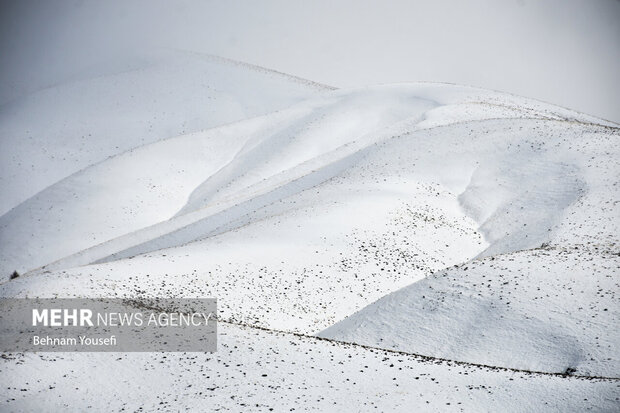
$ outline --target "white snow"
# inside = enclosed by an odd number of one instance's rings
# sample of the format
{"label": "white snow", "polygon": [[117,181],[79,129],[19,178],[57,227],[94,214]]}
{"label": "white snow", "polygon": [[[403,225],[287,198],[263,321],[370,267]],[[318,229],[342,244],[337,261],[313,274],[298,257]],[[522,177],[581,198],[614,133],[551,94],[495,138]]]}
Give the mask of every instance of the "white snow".
{"label": "white snow", "polygon": [[332,88],[260,68],[211,56],[187,52],[163,50],[144,54],[129,61],[114,62],[95,72],[96,76],[82,76],[75,80],[39,90],[24,97],[3,104],[0,108],[0,183],[0,213],[4,213],[49,186],[91,165],[136,147],[183,134],[198,131],[280,109]]}
{"label": "white snow", "polygon": [[242,328],[220,324],[219,347],[217,353],[104,353],[76,354],[60,353],[12,355],[0,361],[3,403],[13,411],[45,410],[152,411],[292,411],[319,411],[323,412],[356,411],[404,412],[419,411],[437,412],[454,411],[613,411],[618,405],[618,383],[524,374],[428,361],[415,357]]}
{"label": "white snow", "polygon": [[[0,284],[0,296],[218,297],[220,323],[220,350],[214,354],[9,354],[0,361],[0,393],[8,410],[28,410],[43,404],[51,409],[164,409],[301,410],[340,411],[354,405],[360,410],[394,411],[463,409],[467,411],[522,410],[612,410],[618,406],[618,293],[619,175],[618,126],[592,117],[512,95],[452,85],[424,83],[384,85],[352,90],[335,90],[287,76],[210,57],[168,52],[150,58],[143,68],[57,86],[1,108],[4,211],[0,219],[0,272],[8,278]],[[578,376],[604,376],[610,379],[562,376],[568,367]],[[9,281],[13,269],[26,274]],[[531,374],[502,368],[540,372]]]}

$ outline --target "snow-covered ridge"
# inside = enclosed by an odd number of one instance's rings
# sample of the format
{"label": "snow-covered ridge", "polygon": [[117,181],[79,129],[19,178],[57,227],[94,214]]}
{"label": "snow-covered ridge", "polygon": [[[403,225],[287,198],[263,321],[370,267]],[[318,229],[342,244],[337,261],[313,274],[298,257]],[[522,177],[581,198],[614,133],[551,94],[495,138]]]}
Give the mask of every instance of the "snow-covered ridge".
{"label": "snow-covered ridge", "polygon": [[[45,176],[45,169],[24,173],[22,180],[36,175],[49,182],[0,218],[0,274],[27,273],[0,285],[0,296],[217,297],[225,334],[224,348],[251,359],[255,338],[261,351],[287,355],[269,361],[285,375],[296,370],[284,360],[314,363],[316,358],[295,356],[297,345],[338,360],[357,356],[355,375],[347,370],[347,379],[367,383],[366,365],[383,378],[394,375],[375,358],[380,350],[352,349],[334,342],[307,341],[309,335],[470,363],[471,367],[423,366],[429,382],[420,385],[409,372],[421,368],[420,361],[408,360],[394,379],[403,380],[404,399],[381,399],[384,407],[406,409],[419,390],[446,402],[462,401],[434,383],[435,376],[476,396],[466,406],[480,411],[506,402],[501,396],[479,396],[465,374],[475,372],[477,380],[506,388],[504,373],[476,371],[475,364],[587,376],[618,377],[617,288],[615,277],[618,270],[619,128],[607,122],[558,107],[502,93],[452,85],[422,83],[385,85],[353,90],[329,90],[275,75],[252,77],[253,89],[237,83],[249,68],[243,65],[218,69],[220,61],[207,58],[218,84],[216,100],[232,102],[239,111],[215,104],[213,124],[174,136],[149,134],[149,143],[133,140],[128,148],[113,148],[109,159],[81,158],[82,148],[75,153],[85,165],[77,169],[69,162],[63,178]],[[611,385],[570,381],[571,392],[562,392],[565,407],[590,396],[602,409],[612,404],[615,390]],[[222,387],[238,389],[239,377],[227,367],[236,359],[217,355],[203,362],[224,377]],[[8,371],[27,377],[49,361],[25,356],[25,367],[10,366]],[[523,376],[514,377],[523,400],[539,400],[541,388],[533,389]],[[174,131],[178,120],[195,114],[194,102],[186,104],[190,111],[161,122],[161,130]],[[118,365],[150,369],[148,359],[126,357]],[[201,57],[190,56],[178,64],[204,69]],[[189,359],[175,359],[170,371],[183,372]],[[201,382],[201,372],[192,370],[184,380]],[[84,361],[77,355],[68,355],[65,366]],[[127,136],[122,123],[112,123],[119,136]],[[14,159],[29,152],[17,144]],[[557,387],[558,376],[540,381]],[[392,352],[379,354],[393,365]],[[330,385],[314,383],[319,394]],[[44,382],[58,382],[50,371]],[[281,337],[279,331],[305,334]],[[333,372],[323,358],[320,367]],[[260,362],[251,374],[262,374]],[[232,112],[240,119],[224,121]],[[240,325],[267,329],[262,333]],[[265,89],[273,81],[280,89]],[[183,71],[171,70],[171,79]]]}
{"label": "snow-covered ridge", "polygon": [[[442,125],[495,118],[575,119],[591,123],[590,118],[512,96],[468,88],[431,84],[391,85],[360,90],[331,92],[329,96],[298,104],[289,109],[238,123],[140,147],[83,170],[51,186],[0,218],[1,237],[9,237],[17,232],[28,233],[29,237],[18,243],[7,241],[1,257],[3,271],[28,271],[69,256],[68,262],[53,265],[50,269],[87,264],[111,256],[124,257],[193,241],[206,236],[218,227],[227,227],[219,217],[209,219],[207,226],[193,230],[188,226],[231,208],[238,210],[228,220],[248,213],[240,204],[250,201],[249,208],[262,207],[277,200],[265,194],[308,175],[352,154],[395,136]],[[477,187],[472,187],[461,195],[461,203],[475,205]],[[498,167],[487,162],[474,173],[493,177]],[[106,202],[105,219],[93,220],[90,212]],[[293,189],[283,189],[275,196],[282,198],[308,187],[293,185]],[[486,98],[495,110],[480,111],[478,102]],[[318,181],[310,181],[311,187],[334,176],[318,173]],[[550,202],[571,202],[569,193],[576,193],[576,186],[573,191]],[[48,238],[54,236],[55,241],[51,247]],[[514,168],[504,166],[506,174]],[[472,217],[482,212],[471,210]],[[518,172],[511,182],[518,182]]]}
{"label": "snow-covered ridge", "polygon": [[178,51],[162,50],[147,53],[130,61],[120,60],[103,67],[97,67],[71,81],[40,90],[0,106],[0,191],[3,195],[0,201],[0,213],[3,214],[45,188],[91,165],[136,147],[179,135],[206,129],[284,108],[333,88],[243,63],[208,55]]}

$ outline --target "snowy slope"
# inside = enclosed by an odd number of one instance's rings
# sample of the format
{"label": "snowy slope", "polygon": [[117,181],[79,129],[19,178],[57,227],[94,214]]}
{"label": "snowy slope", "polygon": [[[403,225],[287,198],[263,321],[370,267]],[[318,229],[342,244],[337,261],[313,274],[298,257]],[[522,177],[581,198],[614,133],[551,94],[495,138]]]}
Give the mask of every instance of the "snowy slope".
{"label": "snowy slope", "polygon": [[83,74],[74,80],[35,92],[0,106],[0,191],[3,195],[0,201],[0,215],[47,187],[84,168],[135,147],[163,139],[236,121],[286,107],[298,101],[321,93],[332,88],[301,79],[245,64],[205,55],[173,51],[145,52],[142,57],[124,58]]}
{"label": "snowy slope", "polygon": [[[480,225],[480,230],[491,245],[478,256],[491,258],[464,264],[457,269],[442,272],[384,298],[319,334],[326,337],[436,356],[521,368],[560,372],[570,367],[589,374],[617,374],[620,367],[617,352],[620,338],[615,327],[619,317],[617,305],[618,239],[618,177],[617,130],[598,130],[587,126],[518,121],[504,124],[500,130],[486,128],[493,138],[486,139],[495,151],[498,144],[507,148],[503,155],[496,154],[485,162],[476,163],[469,182],[458,197],[464,208]],[[463,158],[467,151],[459,148],[468,145],[452,140],[448,145]],[[474,138],[477,157],[486,151],[478,138]],[[470,132],[486,134],[479,125],[469,125]],[[549,252],[536,250],[543,244],[551,246]],[[455,165],[443,153],[443,157],[453,169]]]}
{"label": "snowy slope", "polygon": [[409,352],[465,361],[540,371],[562,372],[574,368],[577,374],[615,376],[620,369],[618,350],[620,334],[616,327],[619,319],[616,275],[620,266],[617,252],[602,246],[589,248],[552,248],[524,251],[474,261],[434,275],[391,294],[339,323],[321,332],[319,336]]}
{"label": "snowy slope", "polygon": [[[281,85],[280,98],[257,95],[256,112],[221,111],[244,120],[176,136],[149,136],[150,143],[111,150],[110,157],[53,182],[0,217],[0,273],[8,275],[16,269],[27,274],[0,283],[0,296],[217,297],[222,326],[219,352],[214,355],[77,355],[12,355],[2,360],[2,395],[10,409],[23,410],[37,405],[85,407],[95,399],[101,409],[161,407],[168,410],[203,407],[257,410],[298,408],[336,411],[354,401],[360,410],[464,409],[468,411],[585,409],[612,410],[618,403],[618,270],[619,128],[598,119],[524,98],[459,86],[420,83],[331,91],[274,74],[258,73]],[[82,387],[89,395],[63,392],[93,367],[101,373]],[[233,71],[221,91],[247,103]],[[160,398],[144,397],[144,388],[155,384]],[[112,380],[120,369],[127,373],[127,381]],[[483,368],[480,364],[535,372]],[[561,375],[571,367],[580,378]],[[208,65],[222,63],[209,57]],[[461,361],[458,365],[437,358]]]}
{"label": "snowy slope", "polygon": [[68,353],[11,355],[0,360],[0,391],[4,408],[15,411],[47,410],[52,411],[83,411],[89,409],[100,411],[245,411],[256,412],[317,411],[321,412],[366,411],[396,412],[505,411],[525,412],[615,411],[620,395],[617,382],[529,374],[464,366],[382,351],[219,324],[219,345],[217,353],[98,353],[84,354]]}
{"label": "snowy slope", "polygon": [[[115,295],[218,296],[223,319],[290,331],[316,333],[391,292],[449,266],[465,262],[474,257],[530,249],[548,243],[576,249],[571,257],[586,257],[594,235],[612,259],[617,232],[616,209],[605,207],[618,198],[615,182],[614,134],[606,128],[552,120],[508,119],[461,123],[403,133],[370,146],[339,169],[309,182],[270,192],[271,197],[253,205],[253,197],[239,210],[190,221],[181,234],[164,235],[142,246],[150,251],[170,247],[214,234],[205,240],[131,259],[27,276],[3,285],[7,295]],[[618,366],[614,351],[619,337],[612,332],[618,315],[611,302],[601,301],[591,283],[597,280],[613,293],[614,260],[600,268],[586,264],[574,277],[566,272],[579,270],[580,258],[548,270],[551,264],[532,258],[506,268],[520,276],[531,272],[528,288],[540,288],[539,276],[547,281],[537,302],[530,299],[530,289],[519,291],[507,314],[496,314],[495,308],[504,309],[505,297],[494,287],[481,302],[468,298],[462,306],[443,301],[447,292],[435,286],[444,313],[435,319],[436,306],[425,303],[428,278],[403,291],[416,291],[412,299],[407,294],[385,297],[386,308],[379,312],[374,305],[323,332],[322,336],[452,359],[526,369],[560,372],[570,367],[595,375],[613,375]],[[574,302],[548,294],[571,281],[577,291],[585,290]],[[565,333],[595,316],[608,307],[598,324],[586,332]],[[165,229],[187,216],[182,215],[155,227]],[[456,297],[472,288],[457,283]],[[576,138],[587,136],[590,143],[574,146]],[[141,231],[121,238],[133,243]],[[479,333],[462,320],[474,320]],[[574,307],[582,308],[580,319],[575,319]],[[558,317],[543,317],[551,307]],[[63,259],[49,267],[66,265]],[[92,259],[84,252],[75,257]],[[485,323],[480,314],[491,314]],[[501,280],[505,282],[497,271],[491,275]],[[114,239],[106,247],[117,245]]]}
{"label": "snowy slope", "polygon": [[[46,189],[0,218],[0,241],[5,245],[0,256],[1,272],[26,271],[69,257],[47,269],[88,264],[112,256],[119,258],[190,242],[217,232],[217,228],[233,224],[249,212],[326,181],[346,169],[374,145],[387,139],[421,128],[488,118],[531,117],[550,119],[571,119],[580,115],[511,96],[469,88],[442,85],[423,84],[385,86],[360,90],[331,92],[328,96],[301,103],[283,111],[187,136],[182,136],[138,148],[81,171]],[[106,204],[104,219],[93,219],[92,210],[99,210],[102,203]],[[494,109],[484,112],[477,106],[485,98]],[[442,116],[447,108],[453,108],[450,116]],[[415,176],[403,184],[415,181]]]}

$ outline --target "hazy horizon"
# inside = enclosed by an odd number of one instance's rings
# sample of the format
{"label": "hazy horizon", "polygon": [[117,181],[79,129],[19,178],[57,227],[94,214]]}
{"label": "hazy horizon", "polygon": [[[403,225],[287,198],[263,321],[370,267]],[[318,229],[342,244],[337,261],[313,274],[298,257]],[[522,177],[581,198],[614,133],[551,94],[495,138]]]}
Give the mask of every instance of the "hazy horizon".
{"label": "hazy horizon", "polygon": [[617,79],[620,63],[620,2],[609,0],[592,1],[562,0],[539,2],[524,0],[458,2],[454,1],[383,2],[371,1],[308,2],[272,0],[259,2],[199,2],[188,0],[175,2],[115,1],[100,3],[88,0],[80,1],[2,3],[0,104],[41,88],[61,83],[86,70],[118,55],[136,55],[154,47],[168,47],[213,54],[255,64],[337,87],[356,87],[374,84],[416,81],[449,82],[503,91],[538,99],[620,123],[620,96]]}

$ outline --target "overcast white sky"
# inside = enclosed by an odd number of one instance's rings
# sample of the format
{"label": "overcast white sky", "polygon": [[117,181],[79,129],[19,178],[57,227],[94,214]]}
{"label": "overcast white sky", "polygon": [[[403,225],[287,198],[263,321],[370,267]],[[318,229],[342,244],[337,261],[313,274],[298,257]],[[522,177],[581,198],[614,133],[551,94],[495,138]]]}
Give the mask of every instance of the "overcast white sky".
{"label": "overcast white sky", "polygon": [[355,87],[369,84],[424,80],[465,84],[510,92],[547,101],[615,121],[620,123],[620,0],[477,0],[373,1],[363,0],[173,1],[58,1],[38,0],[34,1],[3,1],[0,24],[0,102],[67,79],[84,68],[123,51],[131,53],[154,46],[164,46],[211,53],[260,65],[339,87]]}

